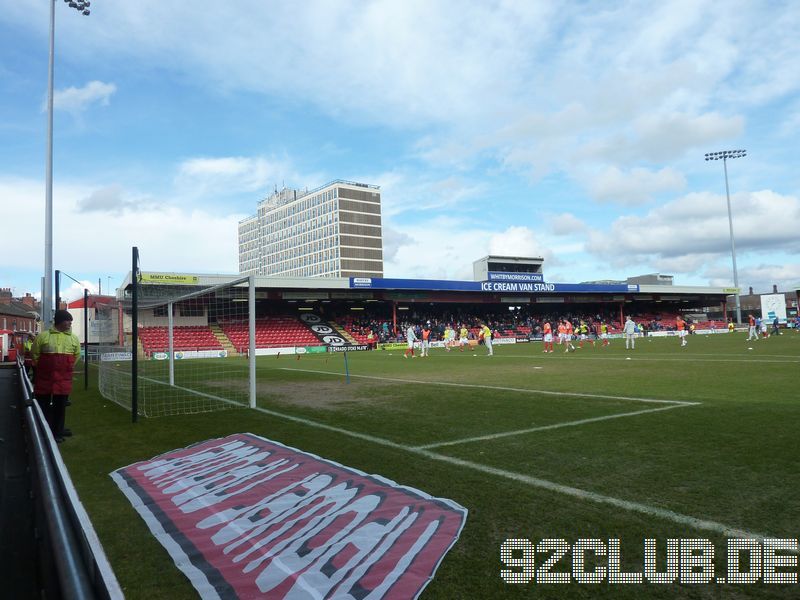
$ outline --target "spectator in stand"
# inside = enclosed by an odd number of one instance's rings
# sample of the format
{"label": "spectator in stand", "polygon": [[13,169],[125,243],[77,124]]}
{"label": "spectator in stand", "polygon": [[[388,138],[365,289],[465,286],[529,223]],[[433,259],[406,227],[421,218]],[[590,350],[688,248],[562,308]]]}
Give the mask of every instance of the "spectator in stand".
{"label": "spectator in stand", "polygon": [[628,316],[626,320],[625,324],[623,328],[623,332],[625,336],[626,349],[635,349],[635,325],[630,316]]}
{"label": "spectator in stand", "polygon": [[71,436],[71,431],[65,429],[65,415],[68,398],[72,388],[73,369],[81,354],[79,339],[71,332],[72,316],[67,310],[57,310],[54,315],[54,323],[51,328],[39,334],[34,341],[31,352],[35,371],[34,384],[34,395],[57,442],[63,442],[65,436]]}
{"label": "spectator in stand", "polygon": [[375,339],[375,335],[371,328],[367,335],[367,341],[368,349],[371,350],[375,350],[377,346]]}

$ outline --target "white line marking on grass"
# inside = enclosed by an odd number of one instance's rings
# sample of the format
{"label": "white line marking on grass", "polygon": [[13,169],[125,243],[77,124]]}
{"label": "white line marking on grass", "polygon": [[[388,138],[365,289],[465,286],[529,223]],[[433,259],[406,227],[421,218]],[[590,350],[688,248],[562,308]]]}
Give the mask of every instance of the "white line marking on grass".
{"label": "white line marking on grass", "polygon": [[698,529],[719,533],[726,537],[739,538],[753,538],[763,540],[766,536],[740,529],[718,522],[694,517],[669,510],[640,503],[621,499],[556,483],[536,477],[521,474],[429,451],[409,448],[410,452],[438,461],[510,480],[537,488],[562,494],[582,500],[586,500],[601,504],[606,504],[629,511],[656,517]]}
{"label": "white line marking on grass", "polygon": [[[262,413],[322,429],[342,434],[385,446],[393,447],[398,449],[407,450],[407,446],[400,444],[381,438],[344,429],[319,422],[283,413],[260,407],[256,407],[254,410]],[[249,408],[249,405],[230,400],[219,396],[180,386],[169,386],[169,383],[145,377],[140,376],[140,379],[145,379],[149,381],[182,390],[200,396],[230,404],[237,407],[245,408]]]}
{"label": "white line marking on grass", "polygon": [[[726,359],[722,358],[718,359],[694,358],[694,355],[687,354],[686,358],[650,358],[646,356],[642,356],[634,355],[626,358],[641,362],[679,362],[692,363],[696,362],[711,363],[727,363],[772,364],[795,364],[800,363],[800,359],[796,360],[782,360],[760,359],[756,357],[752,359]],[[625,360],[625,357],[573,357],[577,360]]]}
{"label": "white line marking on grass", "polygon": [[[507,479],[534,487],[580,499],[613,506],[626,510],[660,518],[702,530],[717,532],[727,537],[764,539],[766,536],[732,527],[719,522],[697,518],[668,510],[560,484],[546,480],[440,454],[423,449],[406,446],[386,439],[351,431],[312,420],[283,413],[256,406],[254,410],[272,416],[304,425],[337,433],[386,447],[401,450],[436,461],[473,470],[490,475]],[[181,387],[185,391],[234,404],[231,400]],[[165,383],[155,380],[150,380],[159,383]]]}
{"label": "white line marking on grass", "polygon": [[449,441],[440,442],[413,447],[414,450],[419,450],[443,447],[478,441],[494,440],[500,438],[536,432],[575,426],[615,419],[670,410],[690,406],[700,405],[702,403],[690,403],[643,410],[602,416],[530,428],[472,437]]}
{"label": "white line marking on grass", "polygon": [[[764,359],[757,355],[752,355],[752,358],[747,359],[743,358],[719,358],[715,359],[701,358],[696,358],[699,354],[688,354],[684,357],[675,357],[673,354],[666,357],[655,357],[651,354],[634,354],[630,356],[580,356],[572,354],[567,360],[595,360],[618,361],[625,360],[629,358],[636,361],[647,362],[724,362],[747,363],[751,364],[756,363],[773,363],[784,364],[782,363],[795,364],[800,363],[800,357],[796,360],[778,360]],[[550,358],[540,357],[533,355],[499,355],[500,358],[534,359],[545,360],[550,360]]]}
{"label": "white line marking on grass", "polygon": [[[649,403],[680,405],[692,405],[696,403],[685,401],[633,397],[596,394],[581,392],[562,392],[547,390],[486,385],[449,382],[418,380],[362,375],[355,375],[351,373],[349,377],[401,383],[406,384],[417,384],[484,389],[556,396],[563,397],[575,397],[629,401]],[[293,368],[289,367],[282,367],[278,370],[302,372],[340,377],[345,376],[341,373],[330,371]]]}
{"label": "white line marking on grass", "polygon": [[421,448],[410,447],[388,440],[339,428],[315,421],[282,413],[257,406],[256,411],[309,426],[339,433],[383,446],[406,451],[419,456],[495,476],[580,499],[613,506],[626,510],[660,518],[698,529],[716,532],[728,537],[764,539],[766,536],[740,529],[710,520],[701,519],[661,508],[617,498],[560,484],[543,479],[513,472],[437,453]]}

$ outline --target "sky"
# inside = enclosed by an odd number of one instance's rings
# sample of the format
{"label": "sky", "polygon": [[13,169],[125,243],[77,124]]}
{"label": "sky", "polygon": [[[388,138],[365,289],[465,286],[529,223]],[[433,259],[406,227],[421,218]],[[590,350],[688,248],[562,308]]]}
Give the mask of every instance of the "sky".
{"label": "sky", "polygon": [[[764,293],[800,283],[800,34],[800,3],[788,1],[664,2],[378,0],[263,1],[93,0],[88,18],[56,1],[53,230],[53,265],[81,283],[63,282],[66,298],[116,288],[130,270],[132,246],[138,247],[143,271],[238,273],[237,224],[276,188],[310,189],[339,178],[381,186],[385,277],[472,280],[472,262],[488,254],[544,257],[545,281],[570,283],[614,279],[656,272],[673,275],[676,284],[732,287],[733,273],[723,162],[703,160],[706,152],[747,149],[747,156],[727,162],[740,288]],[[0,213],[6,242],[0,256],[0,286],[39,296],[44,264],[46,122],[49,3],[35,0],[0,0]]]}

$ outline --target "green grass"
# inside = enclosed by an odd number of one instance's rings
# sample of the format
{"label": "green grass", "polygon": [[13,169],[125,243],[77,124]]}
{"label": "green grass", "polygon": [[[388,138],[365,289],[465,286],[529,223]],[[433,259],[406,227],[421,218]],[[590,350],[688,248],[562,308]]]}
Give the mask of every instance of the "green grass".
{"label": "green grass", "polygon": [[[541,354],[541,344],[497,346],[495,356],[434,350],[430,359],[404,359],[399,351],[348,354],[350,384],[345,381],[342,354],[258,359],[259,407],[306,420],[302,423],[248,409],[141,420],[135,425],[123,409],[102,399],[94,389],[75,392],[67,420],[76,435],[60,446],[74,481],[128,598],[195,598],[195,593],[107,474],[116,469],[202,440],[247,431],[457,502],[470,509],[465,529],[422,598],[795,598],[800,592],[798,585],[508,585],[501,580],[500,546],[506,538],[622,539],[624,568],[642,571],[643,538],[656,538],[663,547],[667,538],[709,538],[718,550],[717,568],[724,570],[724,535],[658,516],[548,489],[544,481],[773,537],[798,538],[800,517],[798,453],[800,334],[789,334],[748,344],[742,334],[691,337],[685,349],[672,337],[638,341],[636,351],[627,353],[619,339],[608,349],[587,347],[575,353]],[[607,395],[701,403],[657,412],[417,450],[421,446],[670,406],[597,396]],[[372,441],[314,425],[321,424],[378,439]],[[177,367],[197,369],[201,361],[188,361]],[[485,472],[488,466],[510,475]],[[563,560],[557,570],[570,569]]]}

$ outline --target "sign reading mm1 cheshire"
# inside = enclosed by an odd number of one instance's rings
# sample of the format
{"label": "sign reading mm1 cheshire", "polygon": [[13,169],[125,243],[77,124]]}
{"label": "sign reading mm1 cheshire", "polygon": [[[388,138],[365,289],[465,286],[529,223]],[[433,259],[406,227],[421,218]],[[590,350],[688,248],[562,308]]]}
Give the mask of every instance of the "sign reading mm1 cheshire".
{"label": "sign reading mm1 cheshire", "polygon": [[199,276],[169,273],[149,273],[143,272],[141,275],[141,282],[145,283],[178,284],[184,285],[189,284],[197,284],[199,281]]}

